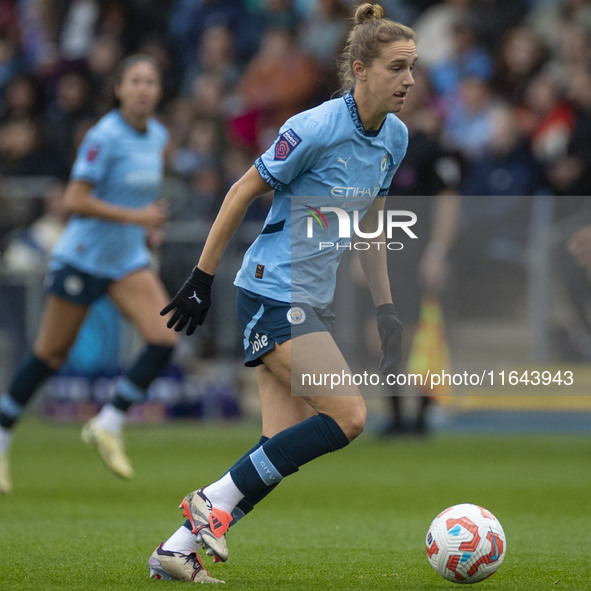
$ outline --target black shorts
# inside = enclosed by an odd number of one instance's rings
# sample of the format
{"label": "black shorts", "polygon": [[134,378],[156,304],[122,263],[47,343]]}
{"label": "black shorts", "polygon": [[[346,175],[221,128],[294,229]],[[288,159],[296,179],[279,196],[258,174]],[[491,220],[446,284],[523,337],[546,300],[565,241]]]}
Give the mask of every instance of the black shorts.
{"label": "black shorts", "polygon": [[44,287],[47,293],[51,293],[65,300],[81,305],[88,306],[106,294],[109,286],[113,280],[109,278],[102,278],[91,275],[68,264],[62,264],[50,269],[45,279]]}
{"label": "black shorts", "polygon": [[317,309],[307,304],[292,304],[276,300],[243,289],[237,288],[236,303],[238,320],[242,330],[245,365],[253,367],[262,364],[261,356],[274,348],[275,343],[279,344],[301,335],[316,332],[331,332],[334,321],[334,316],[328,307],[322,310]]}

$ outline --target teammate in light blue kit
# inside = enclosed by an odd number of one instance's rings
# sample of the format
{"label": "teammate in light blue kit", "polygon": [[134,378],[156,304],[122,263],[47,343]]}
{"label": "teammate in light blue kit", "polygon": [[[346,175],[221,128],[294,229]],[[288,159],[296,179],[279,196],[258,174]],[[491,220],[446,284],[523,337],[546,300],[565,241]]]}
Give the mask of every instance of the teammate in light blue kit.
{"label": "teammate in light blue kit", "polygon": [[148,233],[155,237],[167,218],[166,205],[155,200],[161,184],[163,165],[162,155],[168,136],[166,129],[151,116],[161,97],[160,73],[154,59],[137,54],[123,61],[116,76],[115,90],[120,106],[103,117],[87,134],[79,150],[65,195],[65,204],[72,216],[52,254],[46,283],[47,295],[40,328],[32,353],[15,372],[7,390],[0,399],[0,491],[9,492],[11,485],[8,469],[8,450],[12,437],[12,428],[39,386],[64,363],[90,305],[106,293],[136,328],[147,344],[130,369],[118,381],[114,397],[83,429],[82,439],[97,449],[107,467],[120,477],[130,478],[134,471],[123,449],[121,434],[126,412],[132,403],[142,401],[149,385],[167,365],[178,338],[158,318],[158,312],[169,299],[159,278],[150,267],[150,255],[146,244]]}
{"label": "teammate in light blue kit", "polygon": [[[162,314],[172,313],[167,326],[191,334],[203,321],[210,303],[210,287],[222,253],[241,221],[250,202],[271,187],[275,190],[272,206],[260,235],[248,250],[236,279],[238,317],[244,333],[245,364],[256,367],[262,414],[262,438],[216,482],[186,495],[181,504],[188,521],[154,551],[148,562],[153,577],[215,583],[195,554],[200,544],[221,561],[229,558],[224,533],[283,479],[309,461],[345,446],[363,431],[366,417],[365,403],[353,381],[334,392],[327,386],[303,385],[302,374],[352,374],[330,332],[332,317],[330,310],[339,258],[350,240],[352,221],[357,211],[359,230],[366,235],[376,230],[383,215],[384,196],[407,147],[407,130],[394,114],[400,111],[413,82],[412,73],[416,59],[416,36],[411,29],[384,18],[382,7],[367,2],[356,9],[355,25],[343,55],[341,71],[345,95],[287,120],[274,144],[229,191],[210,232],[197,266]],[[360,251],[362,264],[376,308],[383,353],[379,368],[384,374],[394,371],[399,360],[402,329],[392,302],[386,267],[386,248]],[[324,228],[316,235],[308,236],[308,219]],[[386,243],[383,230],[373,240]],[[325,216],[323,209],[333,207],[332,217]]]}

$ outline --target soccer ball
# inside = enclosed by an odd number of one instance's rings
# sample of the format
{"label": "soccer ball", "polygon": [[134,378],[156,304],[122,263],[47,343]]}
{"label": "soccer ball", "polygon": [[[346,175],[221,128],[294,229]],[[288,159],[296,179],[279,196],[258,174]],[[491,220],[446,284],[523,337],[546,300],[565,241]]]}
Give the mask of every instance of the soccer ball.
{"label": "soccer ball", "polygon": [[452,506],[441,512],[432,522],[426,535],[426,550],[429,561],[436,572],[448,580],[458,583],[475,583],[493,575],[504,560],[506,548],[506,538],[501,524],[491,512],[474,504],[465,503]]}

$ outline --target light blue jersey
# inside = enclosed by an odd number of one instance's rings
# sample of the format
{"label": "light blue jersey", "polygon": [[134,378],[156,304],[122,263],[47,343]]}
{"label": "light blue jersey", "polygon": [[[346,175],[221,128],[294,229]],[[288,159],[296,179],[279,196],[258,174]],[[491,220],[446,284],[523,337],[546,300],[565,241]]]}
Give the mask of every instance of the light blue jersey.
{"label": "light blue jersey", "polygon": [[[153,119],[149,119],[147,131],[143,133],[132,128],[123,118],[118,110],[113,110],[103,117],[87,134],[80,148],[71,173],[71,180],[81,180],[93,184],[93,196],[115,205],[130,208],[143,208],[156,198],[162,181],[163,169],[162,153],[169,136],[164,126]],[[66,263],[97,277],[119,279],[134,270],[148,265],[150,260],[144,229],[140,226],[73,215],[52,254],[50,269]]]}
{"label": "light blue jersey", "polygon": [[[350,242],[355,218],[361,219],[377,196],[386,196],[393,177],[405,154],[408,142],[407,128],[395,115],[388,114],[379,132],[366,131],[363,127],[353,96],[348,94],[290,118],[280,130],[277,141],[254,163],[261,177],[275,190],[273,201],[262,232],[247,251],[234,285],[279,301],[306,303],[318,308],[324,308],[332,302],[336,280],[336,272],[341,256]],[[348,230],[344,232],[344,220],[348,221]],[[328,212],[331,207],[337,212]]]}

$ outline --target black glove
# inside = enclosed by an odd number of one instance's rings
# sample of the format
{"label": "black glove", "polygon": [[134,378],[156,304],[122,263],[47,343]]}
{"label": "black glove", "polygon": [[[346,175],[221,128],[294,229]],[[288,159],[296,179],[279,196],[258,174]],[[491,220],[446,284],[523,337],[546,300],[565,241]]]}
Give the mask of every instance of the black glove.
{"label": "black glove", "polygon": [[382,355],[379,364],[379,371],[384,375],[390,374],[396,371],[402,356],[402,340],[403,326],[397,314],[393,304],[389,303],[378,306],[376,310],[378,330],[381,341]]}
{"label": "black glove", "polygon": [[192,335],[198,325],[202,325],[205,319],[208,310],[211,304],[211,287],[214,276],[206,273],[195,267],[190,275],[171,301],[159,314],[163,316],[174,310],[174,312],[166,324],[168,328],[174,328],[176,332],[181,332],[188,323],[189,323],[185,334]]}

